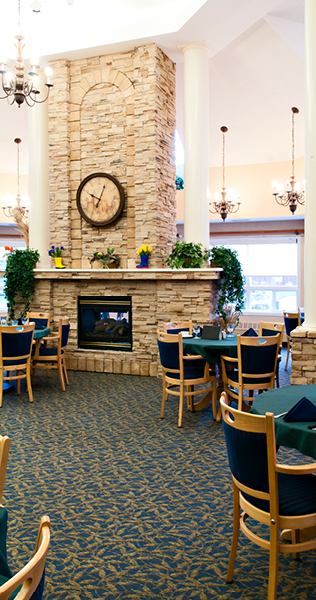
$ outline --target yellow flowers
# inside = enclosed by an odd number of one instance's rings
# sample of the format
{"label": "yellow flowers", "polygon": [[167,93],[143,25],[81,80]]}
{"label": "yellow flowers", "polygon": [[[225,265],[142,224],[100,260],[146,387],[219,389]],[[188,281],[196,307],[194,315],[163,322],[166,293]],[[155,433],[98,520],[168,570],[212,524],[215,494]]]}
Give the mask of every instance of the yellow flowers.
{"label": "yellow flowers", "polygon": [[148,255],[152,252],[152,248],[149,246],[145,244],[144,244],[137,250],[137,254],[140,255]]}

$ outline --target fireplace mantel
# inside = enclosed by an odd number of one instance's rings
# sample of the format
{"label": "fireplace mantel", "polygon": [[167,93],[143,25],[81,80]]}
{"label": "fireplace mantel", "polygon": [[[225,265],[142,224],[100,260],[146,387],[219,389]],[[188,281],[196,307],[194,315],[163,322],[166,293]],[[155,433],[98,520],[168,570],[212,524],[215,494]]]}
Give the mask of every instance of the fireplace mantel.
{"label": "fireplace mantel", "polygon": [[34,273],[35,279],[46,279],[95,280],[99,279],[112,280],[172,280],[208,280],[219,279],[222,271],[222,268],[176,269],[163,268],[151,269],[102,269],[72,269],[68,268],[62,269],[47,269],[35,268]]}

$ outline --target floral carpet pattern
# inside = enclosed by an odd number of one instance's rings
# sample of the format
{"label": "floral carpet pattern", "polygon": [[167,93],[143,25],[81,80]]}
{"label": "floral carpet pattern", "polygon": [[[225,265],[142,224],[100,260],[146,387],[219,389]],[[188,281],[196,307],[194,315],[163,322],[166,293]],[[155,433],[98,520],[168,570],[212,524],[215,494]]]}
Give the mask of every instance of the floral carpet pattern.
{"label": "floral carpet pattern", "polygon": [[[52,538],[46,569],[45,600],[128,599],[144,600],[155,599],[188,600],[230,599],[267,600],[268,555],[240,536],[233,585],[227,586],[225,581],[232,531],[232,490],[221,424],[212,422],[211,407],[197,413],[184,412],[183,429],[177,427],[177,400],[167,400],[164,420],[159,419],[162,385],[159,379],[98,373],[69,372],[70,386],[64,394],[61,390],[57,373],[52,373],[49,379],[44,372],[36,375],[34,388],[34,403],[30,404],[24,388],[19,398],[14,391],[5,394],[0,414],[2,435],[10,435],[11,445],[3,502],[9,513],[8,547],[9,563],[14,572],[26,562],[34,548],[40,515],[46,514],[51,518]],[[298,600],[315,599],[316,554],[312,552],[302,554],[302,562],[295,562],[291,556],[281,556],[279,561],[278,600]],[[281,384],[289,384],[289,376],[281,369]]]}

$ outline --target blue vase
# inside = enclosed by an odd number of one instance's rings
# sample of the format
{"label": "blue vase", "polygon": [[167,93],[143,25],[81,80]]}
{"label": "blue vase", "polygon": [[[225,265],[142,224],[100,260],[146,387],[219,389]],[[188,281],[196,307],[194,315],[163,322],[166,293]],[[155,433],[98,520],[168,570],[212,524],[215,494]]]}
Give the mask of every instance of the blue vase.
{"label": "blue vase", "polygon": [[140,264],[135,267],[137,268],[148,268],[148,263],[149,255],[140,255],[141,261],[141,263]]}

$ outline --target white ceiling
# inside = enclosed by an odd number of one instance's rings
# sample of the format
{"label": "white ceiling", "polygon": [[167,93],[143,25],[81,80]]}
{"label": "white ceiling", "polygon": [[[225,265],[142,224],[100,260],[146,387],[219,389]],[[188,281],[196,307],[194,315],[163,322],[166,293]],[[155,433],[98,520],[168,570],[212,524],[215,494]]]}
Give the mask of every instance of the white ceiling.
{"label": "white ceiling", "polygon": [[[156,42],[177,64],[177,129],[183,137],[182,108],[182,55],[177,46],[205,40],[210,48],[210,166],[221,165],[221,126],[226,125],[229,130],[226,136],[226,164],[241,164],[291,160],[291,107],[296,106],[301,110],[295,119],[295,157],[304,156],[304,0],[88,0],[74,0],[74,5],[68,5],[66,0],[40,0],[41,13],[34,13],[31,7],[33,0],[21,0],[21,32],[26,42],[24,57],[41,57],[42,66],[49,60],[63,57],[73,59],[126,50],[143,43]],[[16,146],[13,142],[14,137],[21,137],[21,173],[27,173],[27,112],[33,108],[10,106],[3,99],[0,103],[0,118],[1,130],[0,143],[1,173],[16,173]],[[2,23],[0,46],[0,60],[16,57],[12,39],[18,32],[18,0],[0,0]]]}

